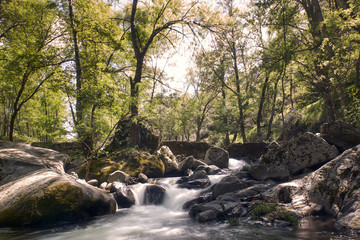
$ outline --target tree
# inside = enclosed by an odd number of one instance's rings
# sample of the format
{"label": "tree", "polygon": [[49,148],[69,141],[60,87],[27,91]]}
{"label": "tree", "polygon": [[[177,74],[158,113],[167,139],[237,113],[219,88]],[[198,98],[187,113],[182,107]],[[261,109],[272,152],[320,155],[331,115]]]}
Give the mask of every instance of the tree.
{"label": "tree", "polygon": [[56,12],[56,5],[48,1],[21,0],[15,1],[1,2],[2,15],[1,40],[3,51],[1,51],[2,73],[1,78],[1,82],[5,84],[5,91],[11,91],[10,96],[13,98],[9,123],[9,140],[14,141],[14,128],[15,121],[22,107],[38,93],[44,83],[54,77],[61,60],[59,57],[59,49],[55,42],[61,33],[56,26],[57,19]]}

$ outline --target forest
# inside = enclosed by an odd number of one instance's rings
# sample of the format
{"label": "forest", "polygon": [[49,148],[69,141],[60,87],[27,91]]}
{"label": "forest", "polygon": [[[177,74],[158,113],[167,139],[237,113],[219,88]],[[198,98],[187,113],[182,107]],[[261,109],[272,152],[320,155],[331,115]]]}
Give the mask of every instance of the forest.
{"label": "forest", "polygon": [[[0,139],[24,142],[55,142],[81,140],[93,148],[104,142],[114,130],[118,121],[129,116],[138,121],[144,121],[155,129],[163,140],[205,141],[216,146],[226,146],[233,142],[256,142],[290,138],[300,132],[317,132],[322,123],[332,121],[343,121],[356,127],[360,126],[360,5],[359,0],[227,0],[223,1],[187,0],[135,0],[131,1],[101,0],[1,0],[0,8]],[[175,62],[181,48],[191,57],[180,89],[172,87],[176,80],[167,69],[174,69],[170,62]]]}

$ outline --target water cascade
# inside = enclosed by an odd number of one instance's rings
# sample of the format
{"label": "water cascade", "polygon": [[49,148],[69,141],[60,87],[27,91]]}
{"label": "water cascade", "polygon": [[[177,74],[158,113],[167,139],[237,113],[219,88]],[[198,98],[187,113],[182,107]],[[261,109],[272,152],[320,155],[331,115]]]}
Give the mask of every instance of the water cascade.
{"label": "water cascade", "polygon": [[[245,222],[236,227],[232,227],[226,222],[221,223],[199,224],[189,217],[187,212],[182,209],[183,204],[190,200],[196,198],[203,189],[198,190],[182,188],[178,188],[176,182],[180,178],[164,178],[160,179],[154,179],[155,184],[161,185],[166,191],[162,205],[144,205],[145,189],[151,183],[133,185],[131,188],[135,196],[136,205],[128,209],[119,209],[116,214],[96,219],[89,223],[77,225],[66,225],[55,228],[35,231],[23,229],[24,230],[0,229],[0,233],[1,239],[8,240],[24,240],[32,239],[55,240],[120,240],[125,239],[140,240],[149,239],[163,240],[216,239],[298,239],[299,232],[263,226],[255,226]],[[243,160],[230,159],[228,173],[219,175],[209,175],[211,184],[217,183],[233,169],[240,169],[248,163]],[[308,235],[301,230],[301,239],[314,239],[315,234],[320,239],[329,239],[329,235],[325,235],[312,229]]]}

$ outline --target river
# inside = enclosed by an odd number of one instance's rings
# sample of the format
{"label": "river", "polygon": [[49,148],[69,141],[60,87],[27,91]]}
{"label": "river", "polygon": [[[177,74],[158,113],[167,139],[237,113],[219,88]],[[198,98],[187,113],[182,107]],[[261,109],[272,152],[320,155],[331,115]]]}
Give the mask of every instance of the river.
{"label": "river", "polygon": [[[131,187],[136,197],[136,205],[128,209],[119,209],[115,214],[96,218],[90,222],[79,224],[60,224],[51,228],[39,229],[34,229],[26,228],[22,229],[0,228],[0,240],[83,240],[120,240],[124,239],[139,240],[169,240],[224,239],[237,239],[246,240],[261,239],[278,240],[307,239],[311,240],[318,239],[322,240],[335,239],[352,239],[345,236],[337,235],[332,225],[332,220],[314,217],[302,220],[298,229],[277,228],[246,222],[240,222],[238,226],[232,226],[227,223],[214,223],[200,224],[192,220],[185,211],[182,210],[182,205],[186,202],[196,197],[201,190],[178,189],[175,183],[178,178],[163,178],[156,181],[166,189],[166,195],[163,204],[159,206],[149,205],[143,205],[144,191],[146,184],[138,184]],[[247,163],[242,160],[230,159],[230,169],[240,168]],[[212,184],[219,182],[224,175],[209,176]]]}

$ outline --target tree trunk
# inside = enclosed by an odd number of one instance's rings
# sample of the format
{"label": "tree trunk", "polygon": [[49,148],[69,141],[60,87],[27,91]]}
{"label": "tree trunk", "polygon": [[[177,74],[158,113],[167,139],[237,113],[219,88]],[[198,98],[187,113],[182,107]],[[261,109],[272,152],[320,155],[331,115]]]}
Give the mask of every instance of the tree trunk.
{"label": "tree trunk", "polygon": [[277,92],[277,86],[280,79],[280,76],[279,76],[276,81],[274,87],[274,93],[272,107],[271,114],[268,125],[268,130],[266,138],[268,140],[270,138],[272,130],[272,125],[275,113],[276,104]]}
{"label": "tree trunk", "polygon": [[266,75],[262,88],[260,101],[258,110],[257,119],[257,135],[260,139],[261,137],[261,126],[262,118],[263,106],[265,102],[265,98],[266,90],[268,86],[269,77],[269,73],[266,73]]}
{"label": "tree trunk", "polygon": [[227,112],[226,97],[225,87],[223,84],[222,88],[222,92],[221,90],[223,101],[223,121],[225,128],[225,138],[224,145],[227,146],[230,144],[230,138],[228,122]]}
{"label": "tree trunk", "polygon": [[83,121],[84,101],[82,95],[82,70],[81,66],[80,53],[78,41],[78,34],[75,23],[75,18],[73,4],[73,0],[68,0],[69,13],[70,21],[70,25],[72,32],[73,43],[75,59],[76,82],[76,105],[75,103],[76,111],[76,119],[74,123],[77,129],[76,129],[80,138],[83,137],[83,132],[80,127],[80,126]]}
{"label": "tree trunk", "polygon": [[237,52],[235,46],[235,42],[233,42],[232,45],[233,58],[233,62],[235,74],[236,84],[237,100],[239,111],[239,119],[240,131],[244,143],[247,142],[245,130],[244,116],[243,111],[243,106],[241,93],[240,84],[239,72],[237,64]]}

